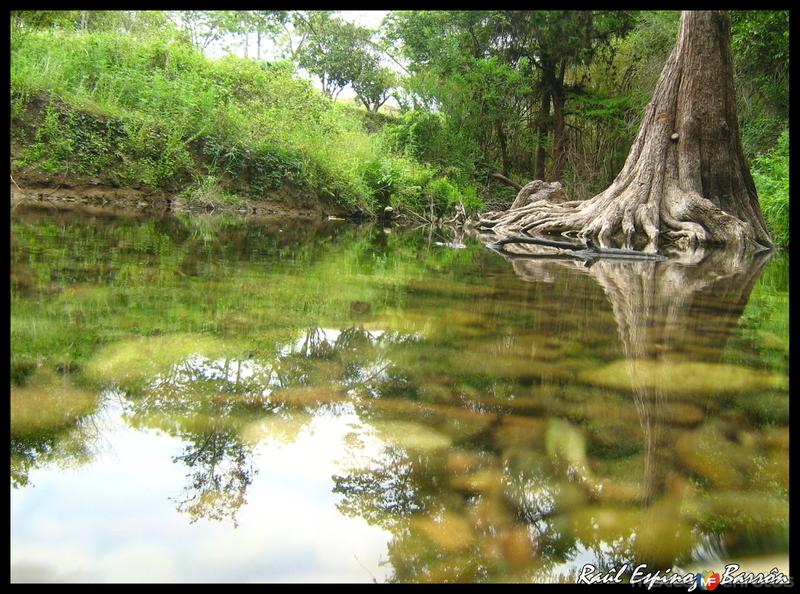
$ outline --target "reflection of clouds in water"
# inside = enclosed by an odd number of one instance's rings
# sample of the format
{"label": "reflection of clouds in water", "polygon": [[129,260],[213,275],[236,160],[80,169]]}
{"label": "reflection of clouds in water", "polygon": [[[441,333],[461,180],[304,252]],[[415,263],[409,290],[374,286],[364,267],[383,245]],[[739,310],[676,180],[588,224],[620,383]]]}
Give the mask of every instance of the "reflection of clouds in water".
{"label": "reflection of clouds in water", "polygon": [[[23,562],[12,563],[11,570],[11,579],[12,583],[46,583],[81,582],[96,581],[100,579],[100,575],[90,570],[86,571],[75,570],[69,571],[63,571],[51,564],[38,562]],[[71,565],[89,565],[83,557],[75,559]]]}
{"label": "reflection of clouds in water", "polygon": [[[191,525],[175,511],[167,497],[182,485],[183,478],[169,459],[181,448],[181,441],[155,432],[138,432],[119,421],[112,434],[116,456],[102,456],[79,471],[42,470],[37,475],[39,487],[12,494],[12,565],[22,572],[19,579],[105,580],[268,581],[369,581],[387,574],[380,562],[385,556],[387,533],[359,518],[348,518],[337,512],[330,476],[356,451],[346,437],[355,429],[364,429],[363,423],[353,414],[320,413],[293,442],[277,449],[271,439],[260,443],[253,456],[259,472],[248,492],[248,504],[241,509],[239,527],[233,531],[229,524],[201,520]],[[360,448],[364,456],[374,455],[381,445],[366,434]],[[49,559],[48,568],[41,564],[41,559]]]}
{"label": "reflection of clouds in water", "polygon": [[[378,564],[385,548],[386,535],[359,518],[346,518],[337,513],[330,479],[345,459],[351,462],[378,455],[386,445],[355,414],[351,404],[317,408],[311,415],[297,410],[280,417],[269,414],[247,426],[243,432],[258,443],[252,458],[260,473],[248,491],[248,504],[241,509],[238,529],[202,519],[191,525],[171,510],[167,495],[177,491],[183,479],[169,461],[180,449],[182,441],[158,432],[133,430],[121,421],[122,408],[118,393],[107,392],[103,409],[104,427],[114,447],[80,472],[65,473],[50,469],[39,473],[41,487],[15,495],[14,511],[17,518],[36,513],[36,521],[15,522],[18,527],[28,526],[28,534],[13,533],[15,580],[57,581],[146,579],[151,580],[237,579],[248,580],[367,580],[384,575]],[[285,424],[298,426],[294,435],[285,435]],[[212,365],[208,377],[219,378],[218,367]],[[44,558],[53,560],[51,566],[37,563]],[[358,433],[357,443],[347,437]]]}

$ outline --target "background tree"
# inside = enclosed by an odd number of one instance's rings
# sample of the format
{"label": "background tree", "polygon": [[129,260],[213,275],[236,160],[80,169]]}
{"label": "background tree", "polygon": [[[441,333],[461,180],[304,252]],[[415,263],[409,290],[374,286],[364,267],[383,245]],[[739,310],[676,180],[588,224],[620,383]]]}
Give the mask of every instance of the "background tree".
{"label": "background tree", "polygon": [[396,83],[396,76],[390,68],[380,66],[377,58],[372,58],[367,53],[365,59],[353,77],[351,84],[358,100],[363,104],[368,111],[375,112],[390,98],[393,88]]}
{"label": "background tree", "polygon": [[732,40],[739,115],[742,122],[742,134],[745,153],[750,159],[757,154],[765,152],[775,144],[788,123],[789,97],[789,11],[731,11]]}
{"label": "background tree", "polygon": [[299,66],[319,77],[323,92],[332,98],[337,97],[341,92],[356,76],[360,69],[364,59],[364,48],[370,44],[371,32],[367,29],[342,20],[325,11],[313,11],[309,14],[298,13],[299,28],[307,33],[308,39],[295,54]]}
{"label": "background tree", "polygon": [[229,11],[214,11],[182,10],[175,13],[179,26],[188,36],[190,42],[201,49],[207,49],[211,43],[219,40],[226,34],[236,29],[236,16]]}
{"label": "background tree", "polygon": [[[537,145],[533,176],[537,179],[561,179],[565,162],[565,132],[566,102],[569,89],[565,81],[568,68],[574,65],[588,63],[599,50],[607,46],[615,36],[624,35],[633,24],[632,13],[622,11],[503,11],[498,20],[498,36],[501,46],[510,61],[528,58],[527,63],[538,70],[541,84],[538,90],[539,104],[539,116],[537,120]],[[552,163],[549,173],[545,177],[544,150],[544,138],[549,131],[552,135]]]}

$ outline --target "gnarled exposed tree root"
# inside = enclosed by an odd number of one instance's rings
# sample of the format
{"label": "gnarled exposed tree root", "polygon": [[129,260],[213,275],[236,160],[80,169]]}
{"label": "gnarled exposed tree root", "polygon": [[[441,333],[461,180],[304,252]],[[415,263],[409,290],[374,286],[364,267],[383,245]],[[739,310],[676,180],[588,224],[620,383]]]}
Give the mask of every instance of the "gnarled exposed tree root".
{"label": "gnarled exposed tree root", "polygon": [[721,209],[695,192],[684,192],[672,185],[657,198],[652,193],[635,182],[621,189],[615,184],[588,201],[568,201],[560,184],[536,180],[523,187],[508,211],[487,213],[475,224],[478,231],[490,231],[497,237],[558,235],[585,240],[593,239],[604,249],[620,246],[627,250],[635,250],[639,245],[644,252],[657,252],[659,241],[687,248],[702,245],[734,245],[742,249],[746,246],[760,246],[755,240],[750,225]]}

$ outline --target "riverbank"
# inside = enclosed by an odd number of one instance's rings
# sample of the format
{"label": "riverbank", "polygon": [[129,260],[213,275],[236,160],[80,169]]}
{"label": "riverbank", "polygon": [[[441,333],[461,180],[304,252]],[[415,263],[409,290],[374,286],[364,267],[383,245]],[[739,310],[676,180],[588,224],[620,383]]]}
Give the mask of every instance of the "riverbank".
{"label": "riverbank", "polygon": [[372,114],[329,99],[298,76],[288,62],[258,62],[230,56],[214,61],[178,38],[137,38],[114,33],[27,32],[18,33],[12,41],[11,75],[12,176],[27,194],[102,204],[119,200],[126,205],[167,203],[172,208],[288,215],[376,218],[386,206],[446,216],[459,201],[473,212],[483,207],[475,187],[409,155],[396,151],[385,131],[392,127],[395,117]]}
{"label": "riverbank", "polygon": [[265,200],[239,199],[234,203],[215,201],[212,196],[203,204],[194,204],[183,196],[145,188],[121,187],[104,182],[96,177],[79,177],[63,175],[51,175],[36,171],[15,171],[12,165],[10,192],[11,207],[24,203],[69,207],[75,205],[96,208],[164,214],[168,213],[197,212],[227,214],[255,215],[271,218],[304,218],[315,219],[332,217],[358,220],[362,217],[358,211],[349,211],[323,201],[296,188],[285,187],[279,192],[274,192]]}

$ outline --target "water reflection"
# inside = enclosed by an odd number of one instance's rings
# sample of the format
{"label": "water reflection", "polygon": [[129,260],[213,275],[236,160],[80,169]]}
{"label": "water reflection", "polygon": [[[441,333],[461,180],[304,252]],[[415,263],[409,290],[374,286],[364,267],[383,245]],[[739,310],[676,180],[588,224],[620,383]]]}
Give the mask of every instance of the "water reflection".
{"label": "water reflection", "polygon": [[[324,559],[337,562],[349,578],[407,581],[570,581],[582,563],[646,562],[657,568],[765,554],[784,556],[788,546],[788,392],[784,346],[760,311],[786,284],[764,290],[765,255],[746,258],[715,251],[663,262],[593,262],[516,259],[510,264],[475,245],[451,249],[452,238],[355,229],[310,230],[306,241],[290,240],[279,231],[227,222],[75,222],[54,229],[39,221],[17,228],[12,272],[25,286],[13,293],[12,479],[18,487],[11,557],[19,564],[40,562],[31,516],[24,503],[37,495],[36,476],[67,499],[108,493],[100,507],[147,523],[150,514],[180,538],[181,563],[159,575],[178,580],[201,558],[212,579],[325,579]],[[92,443],[101,437],[121,452],[136,452],[124,468],[153,468],[153,473],[73,482],[73,466],[82,464],[90,477],[110,462]],[[142,538],[153,551],[173,537],[155,530],[149,538],[123,531],[111,537],[98,527],[81,532],[86,541],[102,540],[114,551]],[[102,579],[113,579],[121,569],[107,560],[97,566]],[[49,517],[56,545],[69,540],[58,519]],[[250,565],[225,557],[213,543],[224,542]],[[142,559],[125,555],[128,576],[143,571]],[[292,575],[272,562],[281,555],[291,555]],[[322,541],[333,544],[312,554],[296,553]],[[89,507],[77,514],[90,522],[103,515]],[[65,553],[49,549],[63,573]],[[96,426],[102,414],[115,422]],[[337,541],[338,532],[360,536]]]}
{"label": "water reflection", "polygon": [[[516,250],[522,258],[511,257],[515,273],[528,282],[551,282],[560,267],[583,270],[600,285],[612,306],[625,360],[583,374],[591,383],[630,390],[643,437],[643,491],[640,498],[641,512],[620,513],[601,507],[583,509],[574,519],[574,528],[607,568],[641,561],[664,569],[690,557],[700,556],[706,561],[718,561],[728,558],[723,534],[693,530],[686,518],[703,523],[696,508],[721,512],[720,495],[736,509],[725,512],[727,518],[746,517],[766,531],[784,526],[789,516],[784,512],[759,514],[743,492],[700,493],[679,472],[687,469],[717,488],[742,489],[755,472],[748,460],[753,453],[739,441],[752,446],[752,434],[736,433],[736,427],[715,424],[712,409],[725,409],[724,395],[755,388],[767,389],[785,387],[784,380],[720,363],[727,342],[734,331],[753,287],[770,255],[718,250],[684,254],[667,262],[599,260],[583,264],[571,260],[527,258],[547,250],[521,247]],[[593,498],[602,502],[605,484],[596,483]],[[787,488],[788,468],[784,468],[781,490]],[[692,431],[677,430],[675,426],[700,427]],[[621,409],[606,412],[628,417]],[[599,524],[599,530],[587,532],[586,527]],[[771,506],[781,499],[767,497]],[[740,414],[737,425],[745,427]],[[701,441],[711,450],[703,452]]]}
{"label": "water reflection", "polygon": [[65,467],[82,464],[90,460],[100,441],[99,432],[92,414],[97,409],[97,397],[92,393],[73,385],[69,380],[39,369],[31,375],[30,381],[23,381],[21,385],[12,383],[10,401],[11,425],[11,483],[16,488],[28,486],[30,473],[37,468],[56,462]]}

